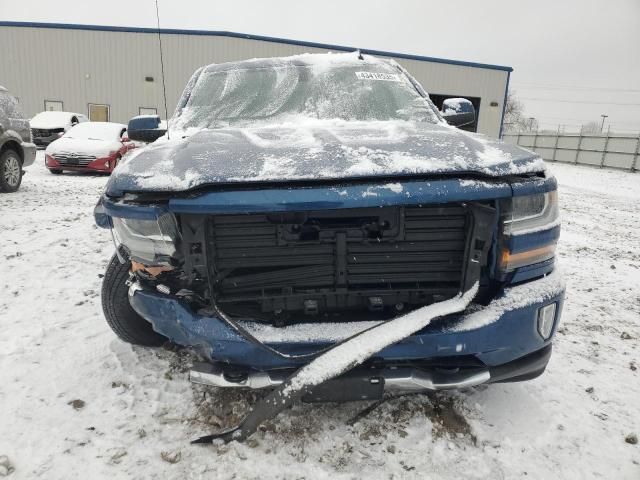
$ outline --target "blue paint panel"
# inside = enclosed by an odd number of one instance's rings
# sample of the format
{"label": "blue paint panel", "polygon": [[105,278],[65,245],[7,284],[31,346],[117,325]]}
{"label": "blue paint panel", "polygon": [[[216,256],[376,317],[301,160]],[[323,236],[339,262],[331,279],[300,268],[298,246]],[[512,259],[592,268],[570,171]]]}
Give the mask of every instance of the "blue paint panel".
{"label": "blue paint panel", "polygon": [[405,182],[390,182],[388,186],[378,184],[351,185],[315,188],[280,188],[259,190],[210,192],[191,198],[172,198],[169,202],[169,210],[176,213],[197,213],[220,214],[253,213],[281,211],[322,210],[349,208],[378,207],[400,205],[432,204],[465,201],[504,198],[511,196],[511,189],[508,183],[473,182],[457,179]]}
{"label": "blue paint panel", "polygon": [[[495,322],[470,331],[454,332],[444,330],[440,327],[432,326],[389,347],[376,354],[376,358],[387,360],[435,358],[445,356],[473,354],[490,366],[503,364],[540,349],[552,340],[543,341],[537,332],[537,311],[541,306],[555,302],[559,303],[557,314],[558,319],[564,296],[563,292],[546,301],[506,312]],[[178,344],[195,347],[206,357],[213,360],[248,366],[261,370],[299,366],[309,359],[288,359],[277,356],[261,346],[246,341],[221,320],[215,317],[204,317],[192,312],[186,305],[172,298],[155,292],[137,291],[130,301],[132,306],[140,315],[152,323],[155,330]],[[326,347],[327,343],[304,342],[268,344],[283,353],[292,354],[312,353]]]}
{"label": "blue paint panel", "polygon": [[[171,34],[201,36],[210,36],[229,37],[308,47],[331,50],[351,52],[358,50],[365,54],[391,57],[428,62],[504,71],[509,72],[513,71],[513,67],[454,60],[369,49],[360,49],[352,47],[311,42],[257,35],[223,31],[192,30],[176,29],[160,29],[160,34]],[[42,28],[76,30],[123,32],[158,34],[158,29],[153,28],[71,24],[56,23],[0,21],[0,26],[13,27]]]}
{"label": "blue paint panel", "polygon": [[510,284],[515,284],[541,277],[552,272],[555,267],[555,257],[542,262],[518,268],[512,273],[502,274],[500,280],[505,282],[507,279]]}
{"label": "blue paint panel", "polygon": [[516,253],[542,247],[557,242],[560,235],[560,226],[555,227],[550,229],[528,234],[518,235],[507,237],[505,244],[511,253]]}

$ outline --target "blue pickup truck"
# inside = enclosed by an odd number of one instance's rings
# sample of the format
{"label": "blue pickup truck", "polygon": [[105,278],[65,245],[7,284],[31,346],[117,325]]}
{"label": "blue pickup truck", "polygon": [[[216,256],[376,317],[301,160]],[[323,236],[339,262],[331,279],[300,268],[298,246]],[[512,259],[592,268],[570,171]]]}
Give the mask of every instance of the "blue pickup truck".
{"label": "blue pickup truck", "polygon": [[192,381],[229,388],[276,388],[317,357],[361,333],[409,316],[419,319],[424,310],[467,294],[468,301],[460,308],[425,321],[403,338],[380,342],[380,349],[360,356],[350,369],[306,392],[310,400],[349,400],[378,397],[388,390],[419,391],[458,388],[485,383],[528,380],[541,374],[548,363],[564,297],[564,282],[555,267],[555,250],[560,231],[556,181],[537,154],[456,127],[474,122],[473,105],[464,99],[451,99],[438,111],[423,88],[398,63],[356,53],[348,54],[304,55],[210,65],[196,70],[186,87],[166,130],[158,127],[159,118],[143,117],[131,119],[129,138],[151,142],[125,157],[112,174],[94,213],[99,226],[110,229],[117,248],[104,277],[102,300],[106,320],[122,341],[154,347],[168,341],[197,350],[206,361],[193,367]]}

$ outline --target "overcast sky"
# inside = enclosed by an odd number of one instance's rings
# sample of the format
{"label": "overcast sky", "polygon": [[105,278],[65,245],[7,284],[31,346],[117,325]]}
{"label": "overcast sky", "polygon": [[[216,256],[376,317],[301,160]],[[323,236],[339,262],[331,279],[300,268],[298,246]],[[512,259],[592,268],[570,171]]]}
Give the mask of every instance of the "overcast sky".
{"label": "overcast sky", "polygon": [[[555,127],[560,123],[569,125],[600,120],[601,113],[609,115],[607,121],[615,130],[640,131],[640,0],[538,0],[529,2],[500,0],[442,0],[438,3],[419,0],[324,0],[317,2],[294,0],[160,0],[161,27],[168,28],[223,30],[495,64],[514,67],[511,86],[525,105],[527,114],[538,118],[544,127]],[[0,19],[4,20],[155,27],[154,0],[32,0],[28,1],[0,0]]]}

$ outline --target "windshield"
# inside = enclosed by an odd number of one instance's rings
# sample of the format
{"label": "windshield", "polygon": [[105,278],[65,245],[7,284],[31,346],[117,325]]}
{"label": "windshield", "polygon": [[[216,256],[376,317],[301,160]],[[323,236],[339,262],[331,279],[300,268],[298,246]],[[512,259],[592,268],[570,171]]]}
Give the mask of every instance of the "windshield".
{"label": "windshield", "polygon": [[187,103],[176,119],[176,128],[212,128],[240,124],[249,124],[263,120],[275,121],[292,116],[301,116],[316,119],[337,119],[363,121],[406,120],[438,122],[429,101],[421,96],[406,76],[392,65],[381,62],[352,61],[347,64],[318,64],[304,65],[280,64],[259,67],[204,71],[199,78],[191,93]]}
{"label": "windshield", "polygon": [[122,133],[126,127],[121,124],[98,122],[85,122],[76,125],[62,136],[65,138],[93,140],[114,141],[120,139]]}

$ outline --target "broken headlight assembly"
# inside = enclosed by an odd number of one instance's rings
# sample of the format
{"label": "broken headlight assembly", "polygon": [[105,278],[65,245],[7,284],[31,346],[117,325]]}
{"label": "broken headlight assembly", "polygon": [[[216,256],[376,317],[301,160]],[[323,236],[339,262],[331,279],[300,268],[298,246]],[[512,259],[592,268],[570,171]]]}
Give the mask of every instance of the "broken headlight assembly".
{"label": "broken headlight assembly", "polygon": [[512,251],[513,239],[523,235],[531,236],[537,234],[544,238],[544,233],[560,226],[557,195],[557,189],[549,192],[531,195],[517,196],[502,202],[502,222],[503,244],[500,257],[500,267],[502,271],[509,272],[521,267],[545,261],[554,257],[556,248],[557,236],[550,236],[548,241],[537,242],[531,242],[531,248],[518,248],[517,251]]}
{"label": "broken headlight assembly", "polygon": [[141,219],[112,217],[113,228],[112,233],[116,249],[122,248],[132,260],[139,262],[147,266],[165,266],[172,265],[172,261],[177,255],[177,246],[180,240],[180,234],[175,217],[169,213],[165,213],[154,219]]}

